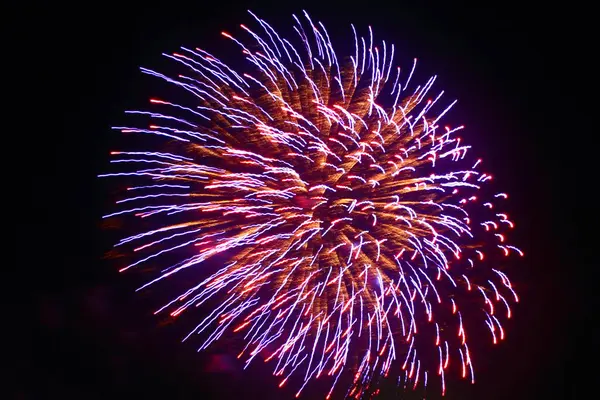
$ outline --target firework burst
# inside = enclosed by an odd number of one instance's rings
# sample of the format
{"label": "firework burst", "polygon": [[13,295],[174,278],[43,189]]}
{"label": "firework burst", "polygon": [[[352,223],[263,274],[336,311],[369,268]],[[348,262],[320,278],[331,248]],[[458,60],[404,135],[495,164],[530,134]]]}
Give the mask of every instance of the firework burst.
{"label": "firework burst", "polygon": [[[247,42],[223,32],[223,36],[239,46],[250,67],[244,74],[203,50],[185,48],[166,56],[181,67],[179,75],[168,76],[142,67],[142,71],[176,86],[193,101],[182,103],[154,97],[148,111],[129,111],[151,120],[147,127],[116,127],[121,131],[158,136],[168,143],[161,151],[114,152],[115,161],[134,168],[101,176],[126,176],[140,184],[128,188],[129,196],[117,202],[124,207],[106,218],[131,214],[156,224],[153,229],[122,239],[116,246],[131,248],[139,257],[121,270],[181,257],[140,289],[154,285],[184,270],[193,270],[197,280],[158,310],[176,317],[191,307],[206,304],[213,308],[188,335],[202,334],[202,350],[229,331],[243,338],[244,347],[238,356],[248,364],[258,356],[272,363],[282,386],[291,379],[297,386],[297,397],[311,380],[327,376],[331,383],[328,398],[345,371],[352,382],[345,396],[358,398],[373,395],[379,377],[392,374],[410,388],[424,387],[436,376],[443,392],[451,358],[459,376],[474,381],[473,359],[468,346],[467,320],[485,323],[494,344],[505,337],[501,321],[511,317],[510,304],[519,300],[502,268],[502,257],[523,252],[509,244],[506,233],[514,224],[498,207],[508,196],[487,190],[491,175],[480,171],[481,161],[467,158],[469,147],[456,136],[462,127],[450,128],[439,123],[455,102],[441,106],[443,92],[430,96],[436,76],[419,85],[411,85],[416,61],[405,72],[394,66],[394,45],[375,43],[371,29],[361,38],[353,27],[354,53],[345,58],[337,55],[322,23],[315,24],[305,12],[302,20],[294,16],[295,41],[282,38],[269,24],[252,14],[260,34],[241,24]],[[218,255],[227,260],[213,274],[203,271],[202,263]]]}

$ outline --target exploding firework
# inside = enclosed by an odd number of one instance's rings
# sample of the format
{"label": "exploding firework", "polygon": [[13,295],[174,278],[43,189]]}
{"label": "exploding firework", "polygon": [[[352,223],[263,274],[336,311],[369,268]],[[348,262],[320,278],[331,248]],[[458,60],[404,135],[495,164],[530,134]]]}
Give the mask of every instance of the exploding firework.
{"label": "exploding firework", "polygon": [[[131,248],[138,257],[121,271],[147,264],[163,265],[167,268],[139,289],[144,289],[188,269],[197,278],[157,311],[176,317],[193,306],[205,305],[211,310],[188,335],[201,334],[203,350],[226,333],[244,338],[239,356],[247,365],[258,356],[272,363],[283,387],[290,379],[297,387],[297,397],[314,378],[330,379],[328,399],[345,371],[351,384],[345,396],[360,398],[376,394],[379,378],[393,374],[404,387],[424,387],[436,376],[443,394],[451,357],[458,375],[475,382],[466,326],[472,321],[487,325],[489,337],[495,344],[506,335],[500,321],[511,317],[510,304],[519,300],[502,268],[503,257],[523,252],[509,244],[506,233],[514,224],[498,208],[508,195],[488,191],[492,176],[480,171],[481,160],[468,160],[468,147],[456,135],[463,127],[450,128],[439,123],[455,102],[440,107],[443,92],[428,98],[436,78],[411,86],[416,60],[405,72],[394,66],[394,45],[375,44],[370,26],[366,38],[359,36],[352,25],[354,53],[342,58],[335,52],[324,25],[294,16],[297,45],[279,35],[267,22],[253,15],[262,34],[241,24],[247,43],[223,31],[222,35],[240,47],[249,68],[244,74],[203,50],[185,48],[166,56],[181,67],[179,75],[168,76],[142,67],[142,71],[176,86],[191,102],[152,98],[149,111],[129,111],[151,121],[148,127],[117,127],[120,131],[157,136],[165,140],[161,151],[119,151],[114,162],[138,167],[101,176],[126,176],[140,184],[128,188],[129,196],[117,202],[125,207],[105,217],[133,214],[154,225],[153,229],[123,239],[116,245]],[[221,264],[215,273],[205,272],[202,263],[216,256]]]}

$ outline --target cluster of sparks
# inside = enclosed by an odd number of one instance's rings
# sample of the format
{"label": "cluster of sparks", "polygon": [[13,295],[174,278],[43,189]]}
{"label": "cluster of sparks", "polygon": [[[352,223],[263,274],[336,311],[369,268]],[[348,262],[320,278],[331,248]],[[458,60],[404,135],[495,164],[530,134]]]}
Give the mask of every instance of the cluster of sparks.
{"label": "cluster of sparks", "polygon": [[[392,373],[407,387],[426,386],[433,375],[440,378],[442,394],[451,357],[461,377],[475,381],[464,318],[484,321],[494,344],[505,338],[501,320],[511,317],[510,303],[519,301],[507,276],[501,270],[503,256],[524,254],[507,243],[506,233],[515,224],[496,209],[508,196],[489,192],[489,200],[481,198],[492,176],[479,170],[481,160],[468,161],[468,148],[455,134],[463,128],[442,127],[437,123],[455,103],[439,107],[443,92],[428,98],[436,77],[409,90],[416,62],[405,72],[393,66],[394,46],[374,44],[370,26],[367,38],[358,36],[353,26],[355,54],[340,60],[323,25],[294,17],[300,47],[296,47],[253,13],[262,35],[240,25],[254,42],[246,44],[223,31],[222,35],[236,43],[252,66],[250,73],[238,72],[204,50],[184,48],[166,56],[185,68],[174,78],[142,67],[142,71],[179,87],[190,100],[184,105],[153,97],[150,111],[129,111],[151,119],[148,127],[117,127],[120,131],[161,136],[168,144],[169,151],[114,152],[116,163],[138,166],[130,170],[101,176],[125,176],[142,183],[127,189],[132,195],[117,202],[125,207],[105,218],[129,214],[155,221],[156,228],[121,240],[116,246],[131,246],[140,257],[122,270],[183,255],[140,290],[191,268],[199,279],[157,311],[176,316],[193,306],[210,305],[212,311],[187,335],[203,334],[202,350],[229,331],[243,336],[245,345],[239,355],[248,366],[257,356],[272,363],[283,387],[290,379],[298,386],[297,397],[312,379],[330,379],[329,399],[344,370],[353,381],[345,396],[359,398],[378,393],[373,382]],[[203,272],[202,263],[217,255],[227,259],[214,274]],[[437,109],[435,118],[427,115]]]}

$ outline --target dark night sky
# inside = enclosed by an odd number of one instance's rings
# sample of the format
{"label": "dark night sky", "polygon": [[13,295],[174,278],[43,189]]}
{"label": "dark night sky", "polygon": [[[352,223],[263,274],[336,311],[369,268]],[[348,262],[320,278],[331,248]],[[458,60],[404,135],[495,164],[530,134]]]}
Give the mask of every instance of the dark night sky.
{"label": "dark night sky", "polygon": [[589,250],[583,208],[594,193],[578,189],[577,171],[591,172],[580,152],[586,149],[586,130],[574,127],[585,115],[577,113],[576,82],[585,82],[583,71],[573,76],[573,54],[581,55],[564,33],[569,20],[565,10],[535,7],[525,11],[519,2],[474,8],[453,6],[448,2],[426,2],[419,6],[388,5],[383,2],[296,2],[264,3],[195,2],[195,6],[169,0],[158,6],[93,5],[29,7],[13,35],[18,40],[13,58],[24,62],[20,72],[26,71],[17,99],[25,112],[17,140],[22,139],[19,170],[25,174],[13,192],[25,195],[26,211],[19,216],[15,233],[19,285],[28,294],[19,296],[28,307],[7,328],[17,332],[14,390],[20,399],[85,397],[89,399],[122,398],[278,398],[291,393],[275,388],[277,382],[259,367],[246,374],[207,372],[212,368],[239,369],[234,361],[229,368],[216,354],[200,354],[178,340],[186,331],[176,325],[158,326],[159,321],[151,316],[147,296],[132,292],[145,276],[119,275],[113,265],[100,260],[117,236],[100,228],[100,217],[110,206],[111,187],[95,178],[108,167],[108,152],[118,147],[120,135],[108,128],[122,121],[122,110],[140,105],[152,92],[137,67],[156,65],[163,51],[175,51],[179,45],[200,46],[219,53],[219,45],[231,45],[218,34],[223,30],[234,31],[239,23],[253,23],[244,10],[250,8],[277,28],[291,24],[291,14],[305,8],[331,32],[335,43],[350,36],[349,23],[364,28],[371,23],[376,33],[395,43],[403,61],[418,57],[423,74],[438,73],[440,86],[460,101],[456,113],[467,126],[469,138],[497,178],[497,184],[511,194],[511,213],[518,225],[517,242],[528,256],[512,276],[523,297],[505,343],[488,351],[476,385],[450,384],[448,399],[580,399],[592,385],[592,368],[587,359],[596,349],[591,323],[593,306],[591,263],[583,256]]}

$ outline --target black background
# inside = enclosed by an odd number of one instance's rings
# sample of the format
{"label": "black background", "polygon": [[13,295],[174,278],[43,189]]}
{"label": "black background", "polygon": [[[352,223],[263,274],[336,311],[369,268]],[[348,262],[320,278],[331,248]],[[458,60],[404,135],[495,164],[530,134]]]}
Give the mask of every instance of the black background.
{"label": "black background", "polygon": [[[119,134],[109,129],[122,120],[122,110],[139,106],[153,91],[137,67],[156,65],[162,52],[175,51],[179,45],[199,46],[218,53],[221,46],[232,46],[218,34],[223,30],[235,32],[239,23],[252,24],[249,8],[277,28],[291,25],[291,14],[304,9],[327,27],[335,44],[350,36],[349,22],[364,30],[371,23],[377,36],[395,43],[403,64],[418,56],[423,74],[438,73],[440,86],[459,101],[455,117],[467,124],[469,140],[495,174],[498,186],[511,194],[512,217],[518,224],[516,242],[528,255],[512,277],[523,296],[506,342],[486,353],[476,386],[449,383],[448,399],[585,399],[594,379],[593,357],[597,347],[592,322],[595,311],[595,264],[590,258],[594,232],[583,224],[595,219],[593,165],[594,132],[593,114],[583,112],[592,76],[584,72],[592,61],[582,33],[574,33],[588,11],[506,2],[476,7],[440,2],[421,2],[417,5],[368,1],[360,2],[250,3],[165,1],[158,4],[22,4],[11,25],[10,46],[3,53],[17,71],[4,77],[18,91],[9,101],[20,110],[5,115],[18,126],[6,130],[5,158],[11,162],[4,176],[17,178],[4,195],[18,194],[23,211],[5,210],[15,227],[16,246],[9,248],[6,269],[18,274],[2,283],[17,293],[11,297],[15,316],[6,318],[4,328],[16,336],[3,344],[16,356],[8,368],[18,376],[10,384],[10,394],[22,399],[55,398],[291,398],[295,392],[277,389],[276,382],[262,366],[240,375],[238,363],[215,353],[197,354],[194,348],[178,343],[183,331],[172,325],[160,326],[145,307],[144,295],[132,293],[144,276],[118,274],[114,266],[101,259],[117,236],[101,227],[101,216],[110,210],[111,188],[95,176],[106,171],[109,151],[118,148]],[[439,398],[434,391],[427,398]]]}

